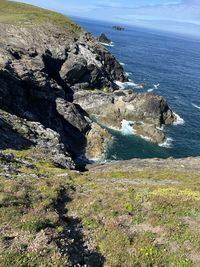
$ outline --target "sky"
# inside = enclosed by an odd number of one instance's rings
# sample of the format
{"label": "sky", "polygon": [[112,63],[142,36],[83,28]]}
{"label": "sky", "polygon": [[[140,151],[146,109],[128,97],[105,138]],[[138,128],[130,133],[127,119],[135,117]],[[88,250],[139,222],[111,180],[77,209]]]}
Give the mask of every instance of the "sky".
{"label": "sky", "polygon": [[181,33],[195,35],[200,37],[200,0],[67,0],[21,0],[21,1],[57,11],[61,12],[69,16],[82,17],[99,20],[110,21],[120,24],[129,24],[142,27]]}

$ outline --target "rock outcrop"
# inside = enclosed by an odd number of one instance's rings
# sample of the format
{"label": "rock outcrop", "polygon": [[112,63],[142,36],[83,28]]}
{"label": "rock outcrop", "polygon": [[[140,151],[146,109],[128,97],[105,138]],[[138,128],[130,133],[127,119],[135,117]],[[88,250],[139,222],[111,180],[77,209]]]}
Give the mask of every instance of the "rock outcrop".
{"label": "rock outcrop", "polygon": [[92,160],[96,160],[97,159],[102,158],[102,155],[105,155],[106,150],[106,146],[108,142],[112,140],[112,137],[110,133],[105,129],[104,129],[97,124],[98,123],[93,123],[92,126],[91,130],[88,134],[87,136],[87,140],[86,157]]}
{"label": "rock outcrop", "polygon": [[102,32],[98,38],[99,42],[106,44],[111,44],[111,40],[103,33]]}
{"label": "rock outcrop", "polygon": [[115,30],[120,31],[124,31],[126,29],[124,27],[118,26],[113,26],[112,29]]}
{"label": "rock outcrop", "polygon": [[[113,80],[127,81],[123,69],[114,57],[94,38],[65,17],[56,13],[45,11],[46,16],[57,16],[56,23],[50,19],[46,22],[38,25],[29,20],[29,9],[36,14],[42,10],[30,6],[13,3],[2,0],[6,5],[2,7],[7,13],[7,6],[16,5],[18,9],[13,10],[13,17],[20,11],[21,17],[25,16],[30,25],[27,26],[22,20],[20,23],[11,23],[5,16],[5,21],[0,21],[0,108],[19,118],[21,127],[27,128],[25,132],[21,131],[20,126],[16,128],[14,124],[14,119],[7,121],[11,129],[17,130],[20,135],[34,143],[41,145],[46,134],[55,135],[56,145],[60,145],[64,154],[69,155],[74,159],[80,154],[84,152],[87,145],[87,136],[93,127],[92,123],[87,114],[79,105],[73,103],[73,97],[74,91],[81,89],[106,88],[112,92],[116,87]],[[37,135],[37,143],[33,138],[29,136],[30,131],[34,131],[33,135]],[[65,26],[56,24],[59,20],[66,22]],[[67,167],[71,167],[71,159],[68,166],[66,162],[62,166]],[[48,146],[50,151],[52,146]]]}
{"label": "rock outcrop", "polygon": [[[101,45],[98,40],[90,34],[85,32],[77,25],[63,15],[26,5],[1,0],[0,5],[1,9],[0,30],[0,107],[1,111],[0,116],[0,133],[4,141],[2,147],[12,147],[11,136],[17,136],[15,147],[35,145],[44,148],[57,165],[69,168],[74,168],[74,159],[83,154],[88,158],[100,158],[105,149],[105,143],[112,138],[108,131],[90,120],[89,116],[95,114],[98,123],[111,127],[120,128],[122,120],[146,123],[145,127],[141,124],[133,127],[140,135],[143,133],[156,143],[160,143],[165,138],[158,128],[164,124],[170,124],[176,119],[163,98],[152,94],[139,94],[120,90],[114,81],[127,82],[127,78],[122,67],[112,54]],[[11,16],[5,16],[9,6],[12,11]],[[6,138],[6,128],[9,134]],[[30,18],[30,13],[35,15]]]}
{"label": "rock outcrop", "polygon": [[152,141],[159,144],[165,142],[165,136],[163,132],[160,128],[163,125],[169,125],[176,121],[176,117],[168,105],[164,98],[151,93],[135,93],[131,91],[119,90],[111,94],[98,91],[89,92],[87,91],[79,91],[74,94],[74,102],[80,105],[91,115],[95,115],[98,122],[103,125],[114,128],[119,129],[121,128],[121,124],[123,120],[128,121],[133,128],[133,133],[149,138]]}

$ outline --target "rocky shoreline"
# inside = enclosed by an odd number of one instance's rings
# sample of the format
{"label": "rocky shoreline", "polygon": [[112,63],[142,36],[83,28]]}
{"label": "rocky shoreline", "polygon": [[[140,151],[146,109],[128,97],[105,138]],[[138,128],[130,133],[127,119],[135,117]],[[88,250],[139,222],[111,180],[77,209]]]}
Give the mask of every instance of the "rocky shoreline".
{"label": "rocky shoreline", "polygon": [[76,159],[81,155],[85,160],[100,159],[105,152],[107,142],[111,141],[112,137],[107,129],[111,127],[118,129],[125,127],[134,134],[147,136],[155,143],[162,142],[166,139],[160,127],[176,123],[180,119],[170,108],[164,98],[151,93],[138,94],[127,90],[121,90],[114,82],[118,80],[122,83],[127,81],[123,68],[113,56],[93,37],[64,16],[59,14],[12,1],[0,0],[0,184],[0,266],[11,267],[36,266],[82,267],[125,266],[200,266],[200,192],[199,188],[200,178],[200,158],[169,159],[136,159],[124,161],[103,162],[78,166]]}
{"label": "rocky shoreline", "polygon": [[[176,117],[164,99],[151,93],[139,94],[131,91],[121,90],[114,81],[127,82],[128,80],[121,65],[110,52],[103,47],[96,38],[84,31],[73,22],[67,20],[64,28],[58,25],[53,25],[53,21],[40,25],[26,25],[22,22],[18,24],[9,23],[0,21],[0,105],[1,112],[0,117],[1,124],[0,134],[4,137],[0,148],[27,148],[34,146],[45,148],[48,155],[60,166],[73,169],[75,165],[74,160],[82,154],[87,159],[102,159],[106,144],[112,138],[104,126],[120,129],[122,121],[130,121],[133,133],[147,137],[153,142],[159,144],[167,140],[164,134],[160,129],[162,125],[169,125],[176,121]],[[62,19],[65,20],[65,16],[59,15]],[[95,122],[90,119],[95,116]],[[13,145],[13,135],[16,139]],[[35,8],[35,13],[40,9]]]}
{"label": "rocky shoreline", "polygon": [[95,118],[100,124],[105,126],[109,128],[112,128],[120,130],[124,121],[126,121],[128,126],[132,132],[132,134],[141,135],[147,138],[151,141],[157,144],[163,144],[166,140],[165,134],[161,128],[164,125],[169,125],[173,124],[176,120],[176,116],[169,107],[167,103],[164,98],[151,93],[136,93],[132,91],[124,90],[117,90],[112,93],[106,93],[99,90],[91,91],[83,91],[80,90],[74,93],[74,102],[82,107],[91,116],[95,116]]}

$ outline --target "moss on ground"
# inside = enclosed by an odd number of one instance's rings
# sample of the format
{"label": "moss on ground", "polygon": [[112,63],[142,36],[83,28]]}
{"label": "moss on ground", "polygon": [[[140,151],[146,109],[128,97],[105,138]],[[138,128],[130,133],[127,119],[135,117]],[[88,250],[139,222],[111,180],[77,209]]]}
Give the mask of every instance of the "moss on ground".
{"label": "moss on ground", "polygon": [[[58,202],[65,206],[65,216],[81,222],[81,228],[88,247],[104,258],[104,266],[142,266],[178,266],[183,267],[200,266],[200,189],[199,185],[200,179],[200,174],[184,172],[159,170],[123,172],[112,171],[108,172],[89,172],[82,173],[72,172],[57,168],[50,161],[40,160],[32,155],[40,154],[34,150],[12,151],[16,158],[30,163],[30,165],[24,165],[18,168],[11,178],[4,176],[2,171],[0,178],[0,234],[0,247],[1,253],[0,266],[67,266],[68,258],[61,253],[57,241],[66,229],[59,215]],[[64,190],[71,200],[61,197]]]}
{"label": "moss on ground", "polygon": [[28,27],[38,25],[53,24],[53,25],[61,28],[62,29],[72,32],[72,33],[81,32],[81,28],[74,22],[67,17],[61,14],[26,4],[15,2],[14,1],[0,0],[0,23],[13,24],[17,27],[17,25],[25,27],[24,26]]}
{"label": "moss on ground", "polygon": [[150,171],[122,172],[109,172],[87,173],[73,180],[81,193],[77,193],[68,207],[69,211],[71,210],[76,211],[77,216],[84,222],[85,219],[94,223],[84,225],[86,235],[91,235],[95,242],[96,246],[105,258],[106,262],[105,266],[200,266],[200,234],[199,230],[200,222],[200,189],[199,185],[200,179],[200,175],[196,173],[177,172],[161,170],[162,171],[149,170]]}

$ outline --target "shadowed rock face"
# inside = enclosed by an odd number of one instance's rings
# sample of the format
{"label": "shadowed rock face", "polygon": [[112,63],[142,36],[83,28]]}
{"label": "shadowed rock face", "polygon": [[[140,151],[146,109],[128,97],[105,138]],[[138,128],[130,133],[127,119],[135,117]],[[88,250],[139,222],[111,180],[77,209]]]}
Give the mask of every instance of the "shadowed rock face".
{"label": "shadowed rock face", "polygon": [[[75,33],[70,33],[49,23],[44,25],[27,27],[19,25],[0,23],[0,108],[11,113],[21,120],[20,126],[24,125],[28,128],[25,138],[33,141],[29,135],[33,128],[37,138],[43,140],[45,129],[49,129],[57,135],[58,145],[62,143],[62,149],[57,149],[65,154],[74,158],[83,153],[87,143],[87,135],[92,128],[92,123],[87,117],[87,113],[78,105],[73,103],[73,98],[74,90],[78,90],[81,88],[87,89],[108,87],[111,91],[116,87],[113,82],[115,80],[126,81],[122,67],[110,53],[98,43],[98,41],[89,34],[82,31]],[[14,128],[14,117],[9,120],[10,128]],[[70,168],[70,163],[66,164],[61,161],[61,165]],[[23,131],[20,131],[20,127],[16,127],[20,135],[24,135]],[[43,127],[44,131],[37,131],[37,127]],[[49,135],[49,140],[54,140],[53,135]],[[37,123],[33,127],[33,122]],[[39,144],[41,142],[33,142]]]}
{"label": "shadowed rock face", "polygon": [[[128,81],[122,67],[116,59],[93,37],[76,26],[70,31],[65,27],[59,27],[49,19],[47,23],[27,26],[22,23],[3,23],[0,19],[0,107],[2,111],[0,118],[4,120],[7,126],[2,131],[8,128],[19,133],[21,139],[17,137],[18,143],[14,145],[20,148],[20,139],[25,144],[30,141],[34,145],[45,148],[53,160],[62,167],[74,168],[73,159],[84,153],[88,158],[100,158],[105,149],[105,142],[111,138],[107,131],[91,121],[88,116],[95,113],[98,122],[105,125],[120,128],[123,119],[136,122],[133,126],[135,132],[146,136],[158,144],[166,138],[158,128],[163,124],[170,124],[176,119],[163,98],[152,94],[138,94],[131,92],[118,90],[118,86],[113,81],[119,81],[123,82]],[[103,93],[101,89],[106,89],[107,94]],[[141,122],[146,124],[137,124]]]}
{"label": "shadowed rock face", "polygon": [[99,42],[107,44],[110,44],[111,42],[111,40],[103,33],[102,32],[98,38]]}

